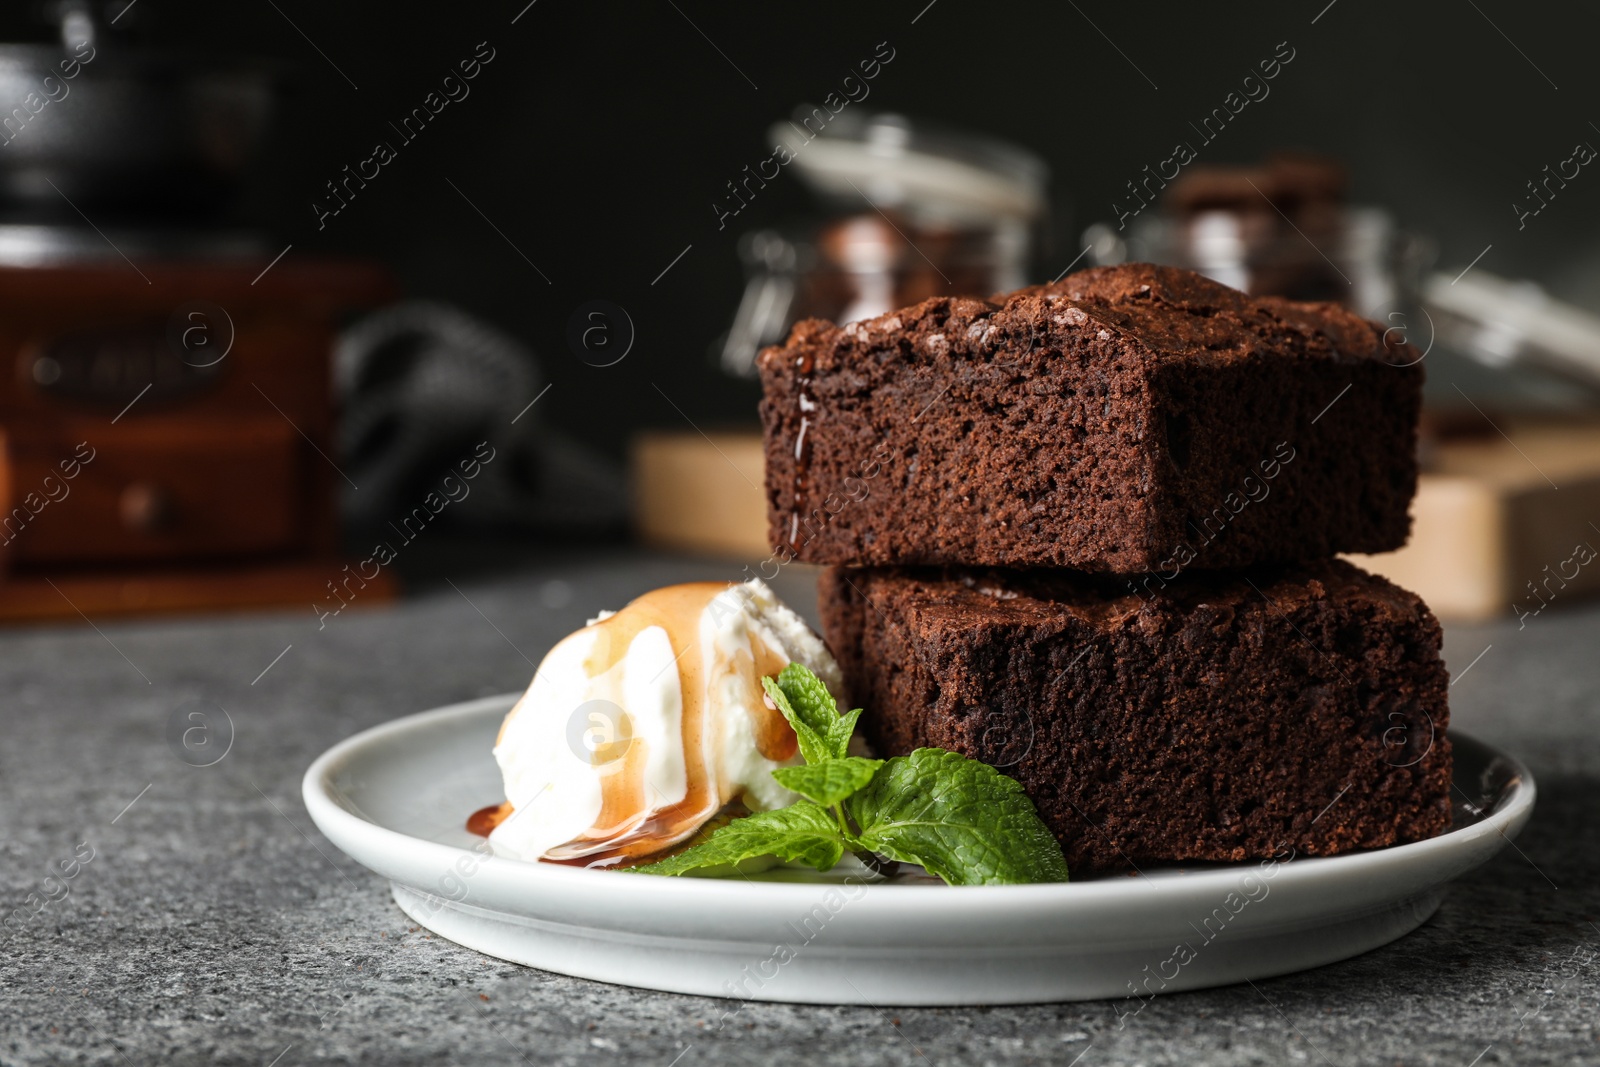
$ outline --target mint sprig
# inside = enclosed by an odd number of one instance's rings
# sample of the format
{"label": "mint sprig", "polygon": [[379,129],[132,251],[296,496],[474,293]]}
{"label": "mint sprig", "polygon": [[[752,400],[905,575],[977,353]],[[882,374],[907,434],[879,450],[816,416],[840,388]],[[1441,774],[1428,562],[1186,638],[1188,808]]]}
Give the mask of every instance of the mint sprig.
{"label": "mint sprig", "polygon": [[884,761],[859,757],[845,757],[794,767],[781,768],[772,772],[775,779],[783,786],[825,806],[836,805],[858,792],[872,780]]}
{"label": "mint sprig", "polygon": [[841,715],[825,684],[810,670],[796,663],[789,663],[776,678],[769,677],[761,679],[765,692],[795,730],[802,756],[807,764],[818,764],[833,758],[841,758],[847,755],[849,742],[862,709],[856,709]]}
{"label": "mint sprig", "polygon": [[704,841],[666,859],[632,869],[658,875],[735,873],[740,863],[765,856],[829,871],[848,849],[876,864],[877,856],[919,865],[951,885],[993,885],[1067,881],[1068,875],[1062,851],[1018,783],[988,765],[947,750],[926,747],[885,761],[847,755],[860,709],[841,714],[823,682],[809,669],[792,662],[775,678],[762,679],[766,694],[794,728],[805,765],[774,770],[776,781],[807,798],[788,807],[740,818],[712,832]]}
{"label": "mint sprig", "polygon": [[[803,800],[789,807],[754,814],[736,819],[715,831],[702,843],[659,862],[634,869],[656,874],[671,875],[697,870],[703,873],[735,873],[733,866],[747,860],[770,856],[785,862],[799,862],[823,871],[831,869],[840,859],[844,849],[833,814],[818,804]],[[726,867],[726,871],[706,870]]]}
{"label": "mint sprig", "polygon": [[859,828],[858,845],[896,860],[918,864],[950,884],[1019,884],[1067,881],[1067,871],[1060,846],[1041,820],[1018,782],[986,764],[941,748],[922,748],[888,762],[884,770],[846,803],[846,809]]}

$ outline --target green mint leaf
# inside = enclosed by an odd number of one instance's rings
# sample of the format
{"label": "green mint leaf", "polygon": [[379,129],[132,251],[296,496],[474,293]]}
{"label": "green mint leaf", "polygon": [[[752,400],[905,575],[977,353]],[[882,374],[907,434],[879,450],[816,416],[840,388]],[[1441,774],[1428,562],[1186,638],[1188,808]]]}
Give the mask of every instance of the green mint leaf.
{"label": "green mint leaf", "polygon": [[860,713],[859,709],[842,716],[831,694],[818,676],[803,665],[790,662],[775,680],[763,679],[764,688],[794,728],[800,741],[801,754],[808,764],[846,756],[850,739]]}
{"label": "green mint leaf", "polygon": [[832,751],[827,732],[829,724],[825,722],[818,724],[809,713],[809,708],[805,713],[795,707],[779,684],[777,679],[766,677],[761,680],[767,695],[787,720],[795,732],[800,753],[807,764],[820,763],[832,757]]}
{"label": "green mint leaf", "polygon": [[784,862],[799,862],[823,871],[831,869],[842,856],[845,846],[833,813],[809,801],[801,801],[788,807],[738,818],[714,831],[705,841],[666,859],[630,869],[642,873],[664,875],[678,875],[693,871],[705,873],[732,873],[733,866],[744,860],[772,856]]}
{"label": "green mint leaf", "polygon": [[884,761],[859,757],[843,757],[801,766],[781,768],[772,772],[775,779],[785,787],[825,806],[834,805],[855,793],[871,780]]}
{"label": "green mint leaf", "polygon": [[854,733],[857,721],[862,713],[862,709],[858,708],[840,715],[829,737],[830,744],[837,757],[844,757],[848,755],[849,744]]}
{"label": "green mint leaf", "polygon": [[[988,765],[946,750],[926,748],[885,761],[848,756],[848,749],[861,709],[841,714],[823,682],[809,669],[792,662],[775,678],[763,678],[764,691],[794,729],[805,765],[774,770],[777,782],[809,798],[789,807],[739,818],[711,832],[703,841],[665,860],[631,869],[649,874],[732,874],[746,861],[771,858],[827,871],[837,864],[846,848],[864,850],[921,866],[951,885],[1062,882],[1069,878],[1062,851],[1018,783]],[[842,829],[837,806],[841,803],[860,833]]]}
{"label": "green mint leaf", "polygon": [[867,786],[844,803],[859,829],[860,845],[899,861],[919,864],[951,885],[1014,884],[1067,881],[1068,875],[1062,850],[1017,782],[983,763],[943,749],[921,748],[907,756],[891,758]]}

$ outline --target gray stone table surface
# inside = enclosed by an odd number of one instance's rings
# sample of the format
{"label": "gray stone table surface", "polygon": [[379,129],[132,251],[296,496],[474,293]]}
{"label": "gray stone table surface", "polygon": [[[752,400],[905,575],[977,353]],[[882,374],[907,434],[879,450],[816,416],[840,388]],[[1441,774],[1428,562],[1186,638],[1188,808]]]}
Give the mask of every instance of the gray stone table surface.
{"label": "gray stone table surface", "polygon": [[[1522,756],[1539,779],[1538,811],[1516,846],[1458,882],[1433,920],[1394,945],[1315,971],[1247,985],[1159,997],[1121,1027],[1109,1002],[976,1009],[748,1005],[736,1029],[713,1030],[722,1002],[608,986],[505,964],[417,930],[391,902],[387,885],[320,838],[299,798],[302,771],[325,748],[363,728],[433,706],[524,687],[544,650],[596,611],[673,580],[739,577],[731,565],[598,547],[534,552],[512,567],[474,566],[470,553],[385,611],[345,610],[320,629],[312,611],[0,631],[0,827],[0,918],[0,1063],[156,1064],[442,1063],[837,1064],[1419,1064],[1600,1063],[1600,836],[1594,802],[1600,770],[1600,608],[1550,609],[1538,618],[1447,631],[1454,725]],[[236,729],[230,752],[213,767],[184,764],[165,738],[170,717],[192,700],[227,708]],[[794,567],[779,578],[779,593],[810,613],[814,576]],[[63,863],[73,878],[46,881]]]}

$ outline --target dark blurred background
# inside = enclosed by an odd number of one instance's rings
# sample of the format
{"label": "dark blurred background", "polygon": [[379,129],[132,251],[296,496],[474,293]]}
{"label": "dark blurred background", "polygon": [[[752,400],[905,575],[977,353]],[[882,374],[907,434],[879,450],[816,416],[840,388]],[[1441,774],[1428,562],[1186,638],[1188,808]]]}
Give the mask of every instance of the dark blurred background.
{"label": "dark blurred background", "polygon": [[[1560,202],[1519,232],[1511,203],[1542,170],[1597,133],[1595,42],[1600,12],[1588,5],[1521,6],[1497,0],[1383,4],[1352,0],[1214,5],[972,5],[952,0],[876,4],[574,3],[516,0],[473,4],[141,1],[124,18],[143,41],[213,58],[234,55],[282,60],[288,87],[266,156],[250,175],[241,211],[302,253],[353,252],[392,264],[408,293],[451,301],[528,342],[554,385],[545,417],[577,438],[620,457],[635,427],[683,425],[653,380],[702,427],[751,422],[757,388],[719,373],[709,352],[730,321],[743,283],[734,245],[739,234],[807,211],[810,199],[791,174],[780,177],[720,232],[712,205],[743,167],[769,155],[768,126],[829,91],[883,40],[896,52],[864,103],[1006,138],[1048,161],[1052,212],[1041,268],[1051,277],[1077,253],[1080,229],[1110,212],[1126,181],[1157,160],[1282,40],[1297,53],[1263,100],[1201,151],[1205,162],[1253,161],[1282,146],[1322,150],[1348,163],[1354,202],[1387,205],[1404,224],[1437,240],[1441,267],[1461,267],[1492,243],[1480,265],[1500,275],[1538,279],[1554,294],[1594,308],[1600,299],[1600,178],[1582,174]],[[311,206],[346,164],[354,164],[482,41],[496,52],[463,101],[452,104],[322,231]],[[636,348],[617,366],[591,368],[570,354],[563,333],[575,308],[597,297],[623,306],[638,329]],[[6,36],[25,35],[34,4],[7,4]],[[689,245],[693,248],[653,286],[652,281]]]}
{"label": "dark blurred background", "polygon": [[[741,5],[684,0],[604,5],[518,0],[466,5],[170,0],[12,0],[0,16],[0,245],[0,391],[10,502],[0,616],[13,618],[293,603],[325,595],[330,568],[371,553],[373,531],[402,538],[404,575],[450,532],[515,539],[638,536],[649,545],[753,559],[767,553],[755,383],[722,365],[750,269],[754,233],[799,234],[801,247],[893,253],[910,272],[869,311],[836,293],[831,318],[860,317],[943,292],[988,292],[1096,263],[1085,234],[1131,206],[1130,189],[1185,141],[1199,150],[1185,175],[1289,152],[1320,160],[1268,197],[1264,170],[1234,171],[1221,216],[1206,195],[1141,211],[1140,225],[1187,213],[1184,233],[1259,234],[1300,263],[1287,277],[1253,277],[1251,291],[1339,298],[1375,319],[1403,307],[1407,337],[1429,352],[1430,393],[1414,548],[1375,567],[1422,592],[1444,616],[1499,614],[1600,510],[1600,178],[1587,163],[1600,143],[1593,50],[1600,10],[1484,0],[1383,4],[1346,0],[1218,5],[982,5],[945,0],[876,4]],[[1046,169],[1028,257],[1009,275],[958,274],[960,240],[888,200],[826,205],[802,175],[828,153],[819,147],[759,185],[735,216],[730,192],[774,154],[774,126],[842,91],[852,99],[828,136],[872,115],[902,114],[919,136],[940,126],[1030,152]],[[1346,206],[1380,208],[1383,233],[1413,241],[1403,300],[1372,298],[1336,245],[1358,231]],[[14,507],[91,452],[72,505]],[[475,454],[490,472],[429,513],[416,510]],[[1198,128],[1241,89],[1254,98],[1208,137]],[[614,345],[575,343],[598,307]],[[1450,485],[1473,482],[1470,514]],[[1585,489],[1527,503],[1558,483]],[[857,165],[883,145],[857,139]],[[61,57],[94,54],[70,75]],[[1386,286],[1394,263],[1367,264]],[[926,155],[900,175],[929,173]]]}

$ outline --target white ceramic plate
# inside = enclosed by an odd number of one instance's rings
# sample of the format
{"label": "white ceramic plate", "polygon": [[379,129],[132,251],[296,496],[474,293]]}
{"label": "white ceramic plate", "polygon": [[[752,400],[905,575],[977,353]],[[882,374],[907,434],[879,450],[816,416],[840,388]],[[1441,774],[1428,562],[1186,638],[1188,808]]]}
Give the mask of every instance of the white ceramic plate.
{"label": "white ceramic plate", "polygon": [[667,991],[774,1001],[890,1005],[996,1004],[1121,997],[1130,1012],[1150,993],[1205,987],[1288,973],[1351,957],[1396,939],[1425,921],[1439,905],[1445,883],[1491,858],[1527,822],[1535,800],[1535,782],[1516,759],[1455,733],[1456,826],[1450,833],[1424,842],[1335,857],[1166,869],[1125,877],[1052,885],[999,887],[660,878],[522,862],[485,855],[463,825],[470,812],[504,799],[491,745],[514,695],[443,707],[368,730],[330,749],[307,770],[303,800],[321,831],[354,859],[392,881],[394,899],[412,919],[448,939],[499,958],[580,977]]}

